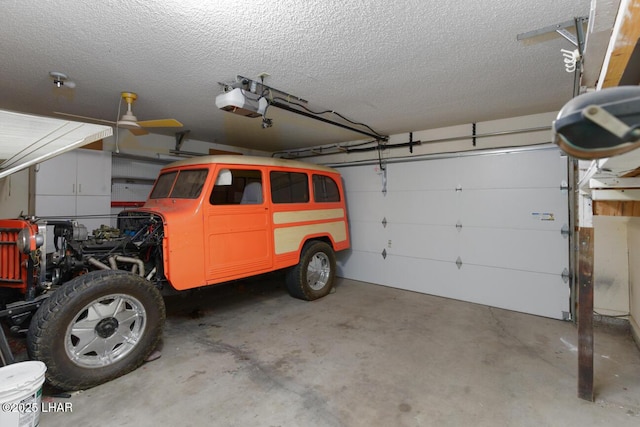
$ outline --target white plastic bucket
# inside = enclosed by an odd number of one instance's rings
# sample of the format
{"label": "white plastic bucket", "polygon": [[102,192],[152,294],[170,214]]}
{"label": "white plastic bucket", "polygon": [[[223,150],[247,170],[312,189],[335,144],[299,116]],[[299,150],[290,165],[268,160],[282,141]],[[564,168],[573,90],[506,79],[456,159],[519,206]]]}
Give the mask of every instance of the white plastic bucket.
{"label": "white plastic bucket", "polygon": [[46,365],[39,361],[26,361],[0,367],[0,427],[38,427],[41,407],[42,387],[45,379]]}

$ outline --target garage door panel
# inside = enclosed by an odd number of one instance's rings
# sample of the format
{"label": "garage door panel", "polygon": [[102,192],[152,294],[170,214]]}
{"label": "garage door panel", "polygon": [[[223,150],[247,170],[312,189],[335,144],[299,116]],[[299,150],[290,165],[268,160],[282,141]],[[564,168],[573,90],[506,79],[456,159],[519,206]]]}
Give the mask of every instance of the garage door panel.
{"label": "garage door panel", "polygon": [[342,277],[355,280],[370,282],[376,284],[381,284],[385,285],[393,280],[394,272],[389,269],[387,264],[380,253],[375,253],[362,250],[351,249],[338,254],[338,260],[342,267]]}
{"label": "garage door panel", "polygon": [[387,165],[387,188],[389,192],[400,191],[448,190],[454,190],[457,184],[456,171],[458,166],[456,159],[444,159],[440,160],[431,160],[419,162],[395,163]]}
{"label": "garage door panel", "polygon": [[546,230],[561,230],[564,224],[568,224],[568,209],[566,205],[567,194],[559,190],[529,188],[531,189],[505,189],[464,191],[460,200],[460,219],[463,226],[473,226]]}
{"label": "garage door panel", "polygon": [[[568,194],[560,188],[567,172],[567,158],[555,147],[501,154],[473,154],[452,158],[388,164],[387,194],[383,196],[380,178],[370,166],[360,177],[361,167],[343,168],[347,197],[353,250],[340,255],[340,272],[346,277],[394,287],[555,318],[562,318],[569,309],[569,285],[564,283],[561,272],[568,267],[569,244],[560,231],[568,224]],[[455,263],[459,256],[461,261],[460,267]],[[349,180],[356,177],[354,187]],[[387,222],[385,227],[381,224],[384,217]]]}
{"label": "garage door panel", "polygon": [[381,224],[368,222],[359,221],[355,220],[350,222],[350,229],[351,247],[356,250],[373,251],[383,252],[381,250],[387,246],[388,239]]}
{"label": "garage door panel", "polygon": [[[440,225],[451,224],[455,225],[456,221],[455,218],[459,209],[459,195],[454,191],[400,191],[398,192],[389,192],[386,197],[386,204],[385,215],[388,221],[395,223],[418,224],[438,224]],[[399,205],[403,208],[398,209]]]}
{"label": "garage door panel", "polygon": [[568,254],[566,250],[566,237],[562,236],[560,232],[552,232],[532,230],[472,228],[466,227],[460,231],[460,256],[463,263],[468,264],[554,274],[561,274],[564,269],[568,267]]}
{"label": "garage door panel", "polygon": [[567,162],[566,157],[561,155],[559,151],[549,150],[540,150],[538,151],[516,152],[482,156],[468,156],[458,159],[458,182],[463,188],[486,189],[509,188],[527,188],[533,186],[541,188],[559,188],[567,176]]}
{"label": "garage door panel", "polygon": [[[343,267],[343,277],[401,289],[405,289],[428,294],[446,296],[454,292],[457,285],[451,278],[457,269],[455,263],[404,257],[391,255],[384,259],[378,254],[356,251],[347,251],[348,253],[340,254],[338,258]],[[412,271],[410,276],[402,272]]]}
{"label": "garage door panel", "polygon": [[[562,319],[569,310],[569,285],[562,280],[561,276],[542,273],[535,273],[500,269],[485,267],[463,265],[459,271],[460,275],[461,293],[466,301],[532,314],[558,319]],[[548,296],[554,294],[554,299]]]}
{"label": "garage door panel", "polygon": [[348,191],[382,192],[382,175],[380,172],[379,167],[371,165],[367,165],[365,166],[356,166],[345,168],[341,168],[340,171],[344,182],[348,184]]}
{"label": "garage door panel", "polygon": [[346,195],[346,203],[349,217],[359,220],[378,222],[382,221],[387,204],[383,194],[380,192],[348,191]]}
{"label": "garage door panel", "polygon": [[458,232],[454,226],[403,224],[392,224],[388,226],[388,240],[382,242],[387,246],[387,252],[395,256],[415,258],[421,258],[427,260],[439,260],[451,262],[455,262],[459,249],[456,233]]}

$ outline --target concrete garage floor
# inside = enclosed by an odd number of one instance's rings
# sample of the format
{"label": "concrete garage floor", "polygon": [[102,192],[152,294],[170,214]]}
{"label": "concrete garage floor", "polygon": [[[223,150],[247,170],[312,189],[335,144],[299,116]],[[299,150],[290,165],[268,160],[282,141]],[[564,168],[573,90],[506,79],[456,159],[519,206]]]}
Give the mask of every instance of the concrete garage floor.
{"label": "concrete garage floor", "polygon": [[338,280],[337,292],[312,303],[290,298],[281,286],[279,276],[228,285],[202,290],[187,298],[173,297],[167,299],[168,316],[162,347],[162,357],[125,376],[96,388],[72,394],[71,398],[54,398],[53,402],[71,402],[72,412],[42,412],[41,426],[345,426],[606,426],[640,426],[640,352],[626,331],[597,326],[595,336],[595,367],[596,403],[588,403],[577,398],[577,331],[574,324],[343,279]]}

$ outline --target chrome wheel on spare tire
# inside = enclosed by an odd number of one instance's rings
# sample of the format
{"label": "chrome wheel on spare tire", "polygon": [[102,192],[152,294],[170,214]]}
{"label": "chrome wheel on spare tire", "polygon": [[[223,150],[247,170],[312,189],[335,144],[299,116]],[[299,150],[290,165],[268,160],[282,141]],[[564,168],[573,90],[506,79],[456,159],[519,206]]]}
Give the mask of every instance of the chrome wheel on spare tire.
{"label": "chrome wheel on spare tire", "polygon": [[320,241],[312,241],[305,244],[300,257],[299,263],[288,271],[286,277],[287,290],[293,297],[306,300],[314,300],[320,298],[329,294],[334,283],[336,265],[335,254],[331,246],[324,242]]}
{"label": "chrome wheel on spare tire", "polygon": [[165,318],[165,307],[161,294],[150,282],[139,276],[127,272],[115,270],[102,270],[87,273],[64,284],[45,300],[32,319],[27,338],[28,350],[31,358],[44,362],[47,366],[46,378],[53,386],[66,390],[75,390],[93,387],[125,374],[140,366],[155,348],[160,338]]}

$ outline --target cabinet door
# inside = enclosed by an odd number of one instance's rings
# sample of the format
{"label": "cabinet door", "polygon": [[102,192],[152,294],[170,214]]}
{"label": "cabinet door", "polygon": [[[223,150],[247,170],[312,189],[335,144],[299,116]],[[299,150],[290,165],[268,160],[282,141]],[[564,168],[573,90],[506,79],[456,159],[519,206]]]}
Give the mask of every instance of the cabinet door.
{"label": "cabinet door", "polygon": [[71,151],[49,159],[39,164],[36,168],[36,194],[43,195],[60,195],[67,196],[76,194],[76,160],[77,156],[75,151]]}
{"label": "cabinet door", "polygon": [[77,157],[76,174],[76,194],[79,196],[111,196],[111,152],[92,150],[76,150]]}

